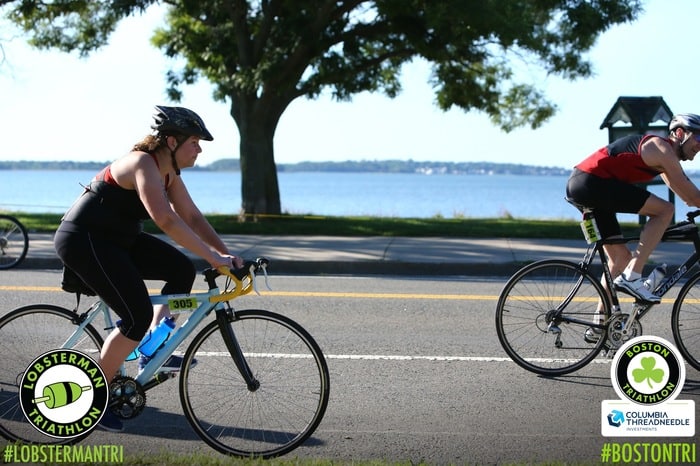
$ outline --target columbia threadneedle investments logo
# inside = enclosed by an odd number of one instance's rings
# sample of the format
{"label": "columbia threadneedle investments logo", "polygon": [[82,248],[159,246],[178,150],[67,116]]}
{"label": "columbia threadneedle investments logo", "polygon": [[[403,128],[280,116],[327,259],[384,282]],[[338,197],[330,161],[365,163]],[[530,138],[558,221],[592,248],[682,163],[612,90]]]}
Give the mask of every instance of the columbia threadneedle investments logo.
{"label": "columbia threadneedle investments logo", "polygon": [[47,352],[33,361],[23,375],[20,384],[20,404],[25,415],[33,427],[46,435],[56,438],[73,438],[87,433],[96,427],[104,413],[109,399],[109,389],[100,366],[91,358],[85,354],[74,350],[62,349]]}
{"label": "columbia threadneedle investments logo", "polygon": [[664,339],[652,336],[641,336],[631,340],[618,349],[611,366],[611,378],[614,389],[620,400],[603,400],[601,430],[603,436],[693,436],[695,431],[695,418],[694,401],[680,401],[675,399],[681,393],[685,380],[685,368],[682,356],[672,344]]}
{"label": "columbia threadneedle investments logo", "polygon": [[608,415],[607,417],[609,425],[613,426],[614,427],[619,427],[623,424],[625,420],[623,412],[618,410],[612,410]]}

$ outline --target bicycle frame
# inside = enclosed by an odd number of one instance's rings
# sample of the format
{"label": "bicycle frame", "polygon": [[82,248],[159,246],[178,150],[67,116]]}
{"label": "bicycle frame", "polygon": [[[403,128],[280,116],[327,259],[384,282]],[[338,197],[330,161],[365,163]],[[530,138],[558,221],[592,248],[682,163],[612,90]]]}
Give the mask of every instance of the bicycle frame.
{"label": "bicycle frame", "polygon": [[[608,291],[608,298],[610,302],[611,314],[620,311],[621,307],[617,293],[614,289],[612,276],[609,267],[609,262],[603,247],[606,244],[626,244],[630,242],[639,240],[640,236],[631,236],[629,237],[599,240],[590,245],[579,265],[583,270],[590,271],[595,257],[599,257]],[[662,238],[661,242],[692,242],[694,249],[688,258],[675,270],[666,276],[654,291],[658,297],[662,297],[677,283],[684,277],[693,266],[700,263],[700,233],[696,229],[690,232],[684,233],[679,236],[673,235],[673,231],[667,231]],[[651,309],[654,304],[650,303],[635,302],[634,312],[630,314],[627,325],[633,324],[635,320],[640,320]],[[576,323],[586,323],[575,319],[560,316],[565,306],[571,298],[567,297],[562,307],[558,309],[556,318],[561,321]],[[695,225],[694,218],[700,214],[700,210],[687,213],[688,224]],[[600,324],[588,324],[592,327],[603,330],[608,326],[607,321]],[[574,288],[570,296],[576,295],[580,282]]]}
{"label": "bicycle frame", "polygon": [[[254,390],[259,386],[246,362],[232,329],[228,322],[233,312],[227,301],[248,293],[254,289],[254,273],[240,279],[226,270],[218,270],[220,274],[232,279],[235,283],[234,291],[222,294],[215,282],[216,271],[206,270],[205,279],[209,286],[208,292],[167,295],[150,295],[152,304],[167,305],[171,308],[184,309],[191,314],[170,336],[135,379],[146,391],[171,377],[161,377],[156,373],[160,367],[211,312],[215,311],[216,319],[229,352],[250,390]],[[76,316],[77,328],[62,346],[69,348],[74,346],[83,333],[85,327],[92,323],[100,313],[104,318],[104,330],[111,331],[115,327],[109,307],[102,301],[98,300],[84,312]],[[126,368],[123,363],[120,369],[121,376],[126,376]],[[192,303],[199,303],[195,308]]]}

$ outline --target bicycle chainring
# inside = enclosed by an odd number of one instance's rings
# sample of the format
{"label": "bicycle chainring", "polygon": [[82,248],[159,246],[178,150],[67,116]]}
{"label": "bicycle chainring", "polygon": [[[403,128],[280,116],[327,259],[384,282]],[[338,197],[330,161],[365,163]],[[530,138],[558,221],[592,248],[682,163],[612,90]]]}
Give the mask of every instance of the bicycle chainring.
{"label": "bicycle chainring", "polygon": [[642,324],[636,319],[631,325],[626,325],[630,315],[622,313],[615,313],[610,319],[607,331],[608,337],[607,345],[614,351],[620,348],[625,343],[631,339],[642,335]]}
{"label": "bicycle chainring", "polygon": [[110,410],[117,416],[122,419],[131,419],[139,415],[144,409],[146,402],[146,394],[141,385],[132,378],[127,376],[121,376],[115,378],[110,385]]}

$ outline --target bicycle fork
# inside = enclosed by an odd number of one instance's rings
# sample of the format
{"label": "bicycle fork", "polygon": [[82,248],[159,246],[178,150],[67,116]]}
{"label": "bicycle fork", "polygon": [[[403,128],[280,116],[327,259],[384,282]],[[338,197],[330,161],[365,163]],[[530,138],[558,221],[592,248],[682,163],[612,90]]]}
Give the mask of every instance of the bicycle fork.
{"label": "bicycle fork", "polygon": [[230,354],[234,362],[245,382],[249,391],[255,391],[259,388],[260,383],[254,376],[246,360],[233,330],[230,324],[230,320],[235,319],[234,310],[229,307],[225,309],[218,309],[215,311],[216,315],[216,319],[223,339]]}

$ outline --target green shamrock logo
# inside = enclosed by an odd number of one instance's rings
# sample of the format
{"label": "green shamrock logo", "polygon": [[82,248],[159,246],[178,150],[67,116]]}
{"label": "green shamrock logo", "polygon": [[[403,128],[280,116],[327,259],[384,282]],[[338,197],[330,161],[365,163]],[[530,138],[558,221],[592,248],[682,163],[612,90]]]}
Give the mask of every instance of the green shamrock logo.
{"label": "green shamrock logo", "polygon": [[640,383],[646,380],[650,389],[654,389],[650,381],[653,381],[660,384],[664,376],[664,371],[659,368],[655,368],[656,361],[654,357],[643,357],[641,360],[641,368],[634,369],[632,372],[633,377],[636,383]]}

